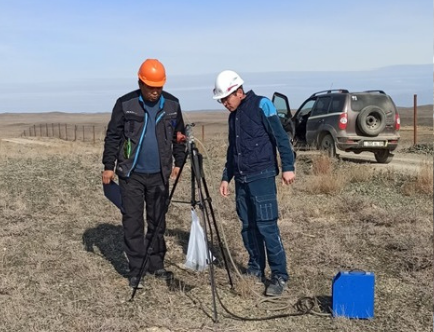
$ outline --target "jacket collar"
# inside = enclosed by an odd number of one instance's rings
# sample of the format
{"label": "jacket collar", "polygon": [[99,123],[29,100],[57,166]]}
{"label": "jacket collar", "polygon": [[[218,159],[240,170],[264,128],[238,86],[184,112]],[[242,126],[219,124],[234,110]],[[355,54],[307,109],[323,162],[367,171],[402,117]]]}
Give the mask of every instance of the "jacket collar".
{"label": "jacket collar", "polygon": [[[162,93],[159,100],[159,108],[160,110],[163,109],[165,103],[165,99]],[[141,94],[139,96],[139,101],[141,104],[144,109],[144,101]]]}

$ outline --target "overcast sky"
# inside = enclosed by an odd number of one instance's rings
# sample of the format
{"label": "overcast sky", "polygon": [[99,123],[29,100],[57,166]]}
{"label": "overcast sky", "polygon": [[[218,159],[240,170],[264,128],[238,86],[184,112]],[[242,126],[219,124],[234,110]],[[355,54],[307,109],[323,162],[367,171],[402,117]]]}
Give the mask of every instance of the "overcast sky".
{"label": "overcast sky", "polygon": [[[46,0],[42,1],[0,0],[0,112],[13,111],[71,111],[70,106],[85,94],[100,98],[101,110],[94,107],[90,111],[110,111],[119,93],[123,94],[136,87],[137,69],[145,58],[157,58],[165,65],[168,76],[167,88],[174,88],[182,102],[182,89],[197,89],[198,98],[194,108],[201,109],[201,98],[209,98],[214,76],[223,69],[233,69],[240,73],[296,71],[361,71],[396,65],[410,65],[431,64],[433,53],[433,2],[429,0],[367,0],[363,1],[333,0],[276,1],[252,0],[225,1],[185,0],[146,1],[134,0]],[[185,75],[209,75],[211,81],[197,86],[181,86]],[[64,92],[50,102],[51,89],[71,83],[72,93]],[[77,87],[89,85],[93,86],[86,91]],[[100,91],[96,88],[100,84],[106,88]],[[266,85],[274,84],[270,78]],[[53,102],[59,99],[62,103]]]}

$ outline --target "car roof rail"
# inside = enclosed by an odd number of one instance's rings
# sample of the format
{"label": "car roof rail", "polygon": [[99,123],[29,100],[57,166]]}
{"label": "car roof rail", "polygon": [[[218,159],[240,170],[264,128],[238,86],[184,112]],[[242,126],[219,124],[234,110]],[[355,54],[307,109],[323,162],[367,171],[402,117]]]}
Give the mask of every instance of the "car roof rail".
{"label": "car roof rail", "polygon": [[328,89],[330,90],[325,90],[317,92],[311,95],[311,97],[313,97],[321,94],[338,93],[349,93],[349,91],[345,89]]}
{"label": "car roof rail", "polygon": [[386,94],[383,90],[367,90],[363,92],[371,93],[375,93]]}

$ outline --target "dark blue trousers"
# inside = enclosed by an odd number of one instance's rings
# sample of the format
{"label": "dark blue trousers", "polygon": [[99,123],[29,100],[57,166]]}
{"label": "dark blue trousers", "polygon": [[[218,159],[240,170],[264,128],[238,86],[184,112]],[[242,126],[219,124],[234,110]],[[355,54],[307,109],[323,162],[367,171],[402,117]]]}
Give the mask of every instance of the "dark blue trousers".
{"label": "dark blue trousers", "polygon": [[236,207],[237,213],[242,223],[242,228],[241,233],[243,241],[249,255],[247,273],[263,278],[267,257],[272,276],[270,277],[280,277],[287,281],[288,277],[286,257],[277,222],[278,218],[278,210],[275,179],[275,172],[271,176],[250,178],[248,177],[236,178],[235,186],[236,190]]}

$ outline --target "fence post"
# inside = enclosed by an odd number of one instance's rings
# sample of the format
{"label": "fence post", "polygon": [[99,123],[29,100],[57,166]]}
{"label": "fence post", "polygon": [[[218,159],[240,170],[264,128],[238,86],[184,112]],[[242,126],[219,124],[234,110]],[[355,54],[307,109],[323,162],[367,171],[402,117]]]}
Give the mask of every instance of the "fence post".
{"label": "fence post", "polygon": [[201,133],[202,135],[201,134],[202,142],[206,141],[205,140],[205,125],[202,125],[201,128]]}
{"label": "fence post", "polygon": [[93,126],[93,142],[95,145],[95,126]]}
{"label": "fence post", "polygon": [[417,94],[414,94],[413,102],[414,114],[414,145],[418,144],[417,143]]}
{"label": "fence post", "polygon": [[34,135],[36,138],[36,125],[34,125]]}
{"label": "fence post", "polygon": [[78,140],[77,139],[77,125],[75,125],[74,128],[74,141]]}
{"label": "fence post", "polygon": [[82,128],[83,136],[83,143],[85,140],[85,127],[83,124]]}
{"label": "fence post", "polygon": [[65,140],[67,141],[68,140],[67,125],[65,122]]}
{"label": "fence post", "polygon": [[59,139],[61,139],[61,132],[60,123],[58,123],[58,127]]}

